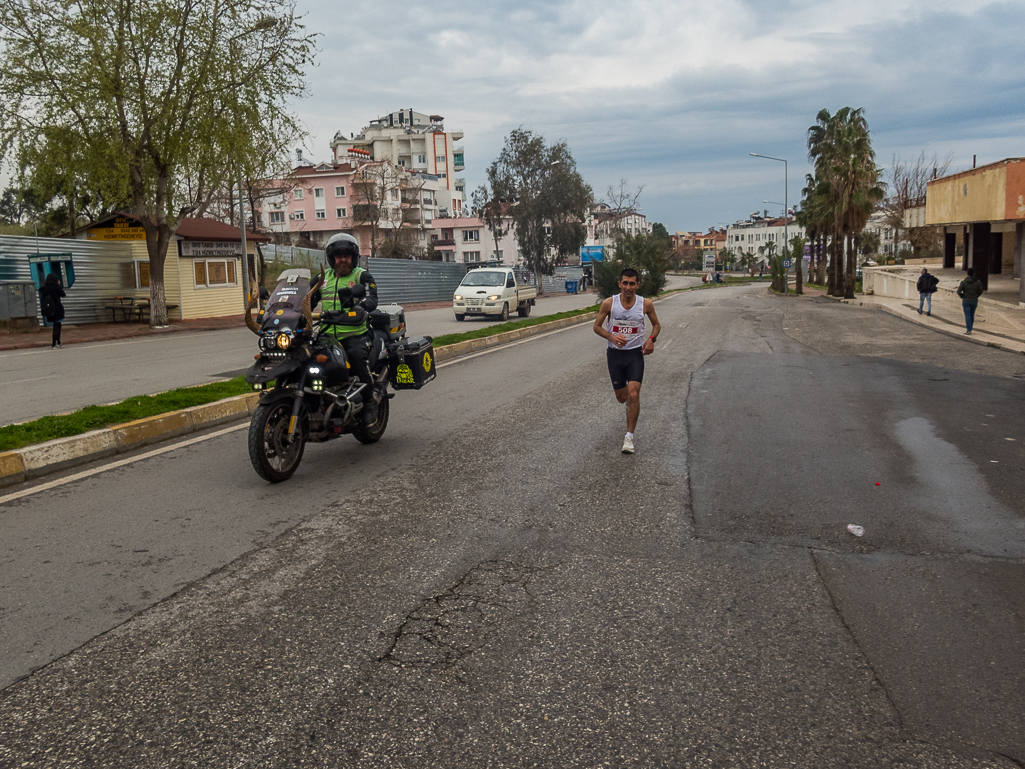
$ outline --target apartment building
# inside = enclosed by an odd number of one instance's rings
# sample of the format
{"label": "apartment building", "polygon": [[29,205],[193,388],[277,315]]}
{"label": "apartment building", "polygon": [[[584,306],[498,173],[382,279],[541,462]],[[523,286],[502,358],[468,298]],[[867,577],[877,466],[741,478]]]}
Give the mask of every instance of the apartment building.
{"label": "apartment building", "polygon": [[353,133],[346,137],[343,131],[337,132],[331,142],[334,163],[342,163],[352,157],[354,151],[368,161],[389,162],[396,167],[437,177],[439,210],[441,215],[455,217],[461,214],[466,198],[465,179],[455,175],[464,169],[464,147],[455,143],[462,139],[464,134],[460,131],[446,132],[443,117],[439,115],[428,115],[407,109],[398,111],[369,122],[358,134]]}
{"label": "apartment building", "polygon": [[634,235],[639,234],[650,234],[652,230],[652,224],[648,223],[644,214],[633,210],[620,211],[614,210],[606,203],[597,203],[590,206],[585,223],[587,231],[587,240],[585,245],[598,245],[610,247],[615,244],[616,237],[620,234]]}
{"label": "apartment building", "polygon": [[357,151],[345,162],[298,166],[287,179],[269,180],[266,184],[267,193],[259,202],[256,212],[258,224],[264,231],[274,234],[279,242],[322,247],[334,235],[340,232],[352,234],[360,241],[362,253],[367,255],[386,238],[401,232],[402,238],[413,252],[426,250],[433,222],[439,215],[439,178],[430,174],[412,172],[387,162],[369,162]]}
{"label": "apartment building", "polygon": [[441,218],[434,223],[437,228],[431,235],[432,243],[444,261],[470,264],[483,262],[496,261],[507,266],[515,266],[519,261],[520,255],[510,218],[507,224],[505,234],[496,242],[492,232],[481,219],[474,217]]}
{"label": "apartment building", "polygon": [[763,215],[754,212],[749,219],[737,221],[726,229],[725,246],[735,258],[749,251],[759,255],[759,248],[770,242],[775,244],[777,253],[782,252],[785,239],[791,239],[796,236],[808,237],[803,228],[795,222],[793,218],[769,217],[766,210]]}

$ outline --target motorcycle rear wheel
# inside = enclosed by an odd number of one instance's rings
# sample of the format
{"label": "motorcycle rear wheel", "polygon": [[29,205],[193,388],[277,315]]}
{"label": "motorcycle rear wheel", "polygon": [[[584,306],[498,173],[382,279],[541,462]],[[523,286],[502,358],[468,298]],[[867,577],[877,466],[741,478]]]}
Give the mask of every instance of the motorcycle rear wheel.
{"label": "motorcycle rear wheel", "polygon": [[300,415],[293,436],[289,439],[288,430],[293,404],[289,399],[261,405],[255,410],[250,426],[248,445],[250,458],[255,470],[260,477],[272,483],[278,483],[289,479],[297,469],[302,459],[307,438],[306,420]]}
{"label": "motorcycle rear wheel", "polygon": [[390,400],[384,397],[378,405],[378,416],[376,421],[372,424],[368,426],[361,425],[353,430],[353,434],[357,440],[364,444],[371,444],[380,440],[384,433],[388,422],[390,410]]}

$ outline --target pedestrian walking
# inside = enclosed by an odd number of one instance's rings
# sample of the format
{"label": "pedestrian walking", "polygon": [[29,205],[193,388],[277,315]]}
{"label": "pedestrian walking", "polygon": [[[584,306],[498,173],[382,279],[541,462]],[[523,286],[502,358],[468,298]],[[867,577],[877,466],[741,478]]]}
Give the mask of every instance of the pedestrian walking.
{"label": "pedestrian walking", "polygon": [[46,278],[42,287],[39,292],[41,312],[44,318],[52,324],[52,342],[51,349],[58,349],[62,347],[61,340],[61,334],[62,322],[65,316],[65,310],[61,299],[67,296],[61,285],[59,277],[54,273],[49,273]]}
{"label": "pedestrian walking", "polygon": [[939,280],[936,276],[930,274],[924,266],[917,282],[917,289],[920,295],[920,300],[918,312],[921,316],[924,304],[927,316],[931,316],[931,302],[932,294],[936,292]]}
{"label": "pedestrian walking", "polygon": [[982,282],[976,278],[974,268],[967,268],[967,276],[957,287],[957,295],[962,298],[962,303],[966,325],[966,335],[971,335],[979,299],[983,293]]}
{"label": "pedestrian walking", "polygon": [[[651,354],[660,331],[660,325],[651,300],[638,296],[636,292],[639,286],[639,274],[635,269],[627,268],[622,271],[618,283],[621,293],[603,301],[593,327],[594,332],[608,341],[607,364],[617,401],[627,405],[627,429],[622,448],[623,454],[634,454],[634,434],[640,410],[639,396],[644,372],[644,356]],[[645,316],[649,319],[652,325],[651,335],[644,337]]]}

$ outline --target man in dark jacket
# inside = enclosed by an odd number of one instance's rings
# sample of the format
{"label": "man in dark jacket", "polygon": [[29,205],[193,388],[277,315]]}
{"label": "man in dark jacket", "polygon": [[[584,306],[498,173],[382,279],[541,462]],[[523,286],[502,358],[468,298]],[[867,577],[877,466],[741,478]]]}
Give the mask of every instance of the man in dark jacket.
{"label": "man in dark jacket", "polygon": [[927,269],[923,267],[919,278],[917,282],[917,289],[920,295],[920,301],[918,313],[922,315],[924,303],[926,309],[926,314],[931,317],[931,300],[932,294],[936,292],[939,279],[933,275],[929,274]]}
{"label": "man in dark jacket", "polygon": [[962,302],[967,329],[965,333],[970,336],[974,324],[974,320],[979,299],[983,293],[982,282],[975,277],[975,272],[973,268],[967,268],[967,276],[957,287],[957,295],[962,298]]}

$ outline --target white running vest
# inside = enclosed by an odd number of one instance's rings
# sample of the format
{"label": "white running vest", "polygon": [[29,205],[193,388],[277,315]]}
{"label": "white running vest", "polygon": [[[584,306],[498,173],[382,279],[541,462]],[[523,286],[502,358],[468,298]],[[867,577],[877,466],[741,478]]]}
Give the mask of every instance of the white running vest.
{"label": "white running vest", "polygon": [[640,348],[644,342],[644,298],[636,295],[633,306],[628,309],[624,308],[620,300],[620,294],[613,295],[611,312],[604,328],[612,334],[624,336],[627,341],[623,347],[616,347],[612,340],[608,343],[609,348],[626,350]]}

